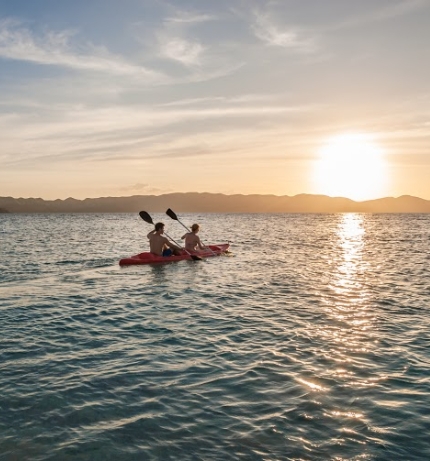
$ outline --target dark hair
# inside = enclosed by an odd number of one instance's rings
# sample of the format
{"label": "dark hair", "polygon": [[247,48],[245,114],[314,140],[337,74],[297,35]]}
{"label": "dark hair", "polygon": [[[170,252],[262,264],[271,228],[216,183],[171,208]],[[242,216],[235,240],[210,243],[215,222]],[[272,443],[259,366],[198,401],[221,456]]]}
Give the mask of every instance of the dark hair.
{"label": "dark hair", "polygon": [[197,231],[199,229],[199,225],[197,224],[193,224],[191,228],[193,232]]}
{"label": "dark hair", "polygon": [[163,224],[165,223],[159,222],[155,224],[155,231],[159,231],[160,229],[164,228],[165,225]]}

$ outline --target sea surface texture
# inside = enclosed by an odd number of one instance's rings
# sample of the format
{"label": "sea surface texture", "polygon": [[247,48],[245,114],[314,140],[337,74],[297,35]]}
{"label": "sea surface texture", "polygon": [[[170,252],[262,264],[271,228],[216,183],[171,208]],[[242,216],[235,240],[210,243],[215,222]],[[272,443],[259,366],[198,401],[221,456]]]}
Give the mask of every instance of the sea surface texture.
{"label": "sea surface texture", "polygon": [[[260,460],[430,460],[430,215],[321,214],[235,215],[177,213],[184,224],[201,223],[201,239],[208,243],[231,242],[231,254],[199,261],[184,261],[162,265],[119,267],[119,259],[148,250],[146,235],[152,228],[135,214],[0,215],[0,461],[26,461]],[[168,234],[178,240],[186,230],[164,214],[152,213],[154,221],[164,220]]]}

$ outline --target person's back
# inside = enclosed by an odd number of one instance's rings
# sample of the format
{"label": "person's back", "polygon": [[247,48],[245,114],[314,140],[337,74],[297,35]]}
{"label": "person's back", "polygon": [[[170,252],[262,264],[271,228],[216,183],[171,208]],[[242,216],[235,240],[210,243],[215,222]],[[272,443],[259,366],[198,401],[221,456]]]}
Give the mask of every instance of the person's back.
{"label": "person's back", "polygon": [[162,255],[163,251],[165,248],[166,240],[168,240],[164,237],[155,233],[148,237],[149,239],[150,252],[157,255]]}
{"label": "person's back", "polygon": [[202,245],[202,244],[199,237],[198,238],[197,234],[199,230],[199,225],[197,224],[193,224],[191,230],[192,228],[192,231],[185,234],[181,237],[185,242],[185,249],[188,251],[193,252],[198,250],[198,249],[202,250],[206,248]]}

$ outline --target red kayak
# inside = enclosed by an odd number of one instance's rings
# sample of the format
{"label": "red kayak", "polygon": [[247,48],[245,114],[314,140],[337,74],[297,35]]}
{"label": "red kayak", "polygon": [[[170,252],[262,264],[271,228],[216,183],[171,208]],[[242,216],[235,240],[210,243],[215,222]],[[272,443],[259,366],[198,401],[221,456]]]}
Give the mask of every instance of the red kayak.
{"label": "red kayak", "polygon": [[[137,255],[126,258],[124,258],[119,261],[119,265],[123,266],[128,265],[137,265],[146,264],[163,263],[174,262],[184,260],[191,260],[192,256],[188,253],[183,250],[182,255],[174,255],[166,257],[160,256],[147,252],[141,253]],[[202,258],[210,257],[220,255],[228,251],[229,243],[225,243],[223,244],[213,245],[209,245],[209,248],[213,251],[207,250],[201,250],[192,254],[196,255]]]}

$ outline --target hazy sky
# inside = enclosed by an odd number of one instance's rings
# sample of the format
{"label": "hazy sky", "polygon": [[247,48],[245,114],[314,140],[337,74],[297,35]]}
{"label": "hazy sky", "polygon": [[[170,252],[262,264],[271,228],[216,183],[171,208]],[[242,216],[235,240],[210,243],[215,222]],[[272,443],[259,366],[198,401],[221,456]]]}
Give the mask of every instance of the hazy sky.
{"label": "hazy sky", "polygon": [[281,0],[277,1],[227,0],[162,1],[154,0],[0,0],[0,196],[56,198],[77,198],[194,191],[207,192],[290,195],[313,193],[348,196],[357,199],[408,194],[430,199],[430,0]]}

